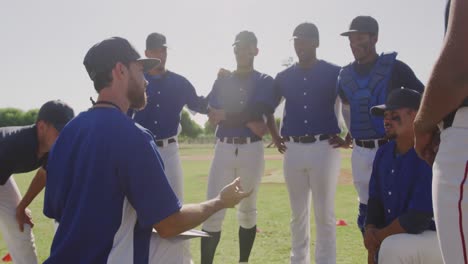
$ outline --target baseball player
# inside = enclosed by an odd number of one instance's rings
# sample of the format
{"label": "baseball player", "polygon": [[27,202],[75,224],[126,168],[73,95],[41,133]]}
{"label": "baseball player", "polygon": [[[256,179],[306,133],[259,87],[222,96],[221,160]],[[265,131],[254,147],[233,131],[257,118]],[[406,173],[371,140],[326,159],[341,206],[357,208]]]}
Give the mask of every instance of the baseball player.
{"label": "baseball player", "polygon": [[[237,214],[240,227],[239,228],[240,263],[247,263],[256,235],[256,198],[260,181],[264,171],[264,152],[262,138],[267,129],[262,116],[273,113],[273,78],[254,70],[254,58],[258,54],[257,39],[253,32],[243,31],[236,35],[234,45],[234,52],[238,68],[231,74],[225,77],[218,78],[215,82],[209,98],[210,112],[210,120],[217,125],[216,135],[217,141],[209,175],[207,195],[208,199],[215,197],[217,192],[227,183],[240,176],[244,190],[252,190],[252,195],[241,202],[238,208]],[[212,216],[203,223],[203,230],[212,236],[208,238],[202,238],[201,247],[201,264],[211,264],[220,238],[222,223],[226,212],[222,210]],[[221,108],[224,114],[219,117],[217,111]]]}
{"label": "baseball player", "polygon": [[228,207],[232,207],[249,194],[242,191],[238,178],[226,186],[217,197],[204,203],[182,206],[169,184],[153,136],[150,131],[137,124],[126,115],[129,108],[140,109],[146,105],[145,88],[147,84],[143,73],[158,65],[159,59],[141,59],[138,53],[126,39],[113,37],[98,43],[89,50],[84,59],[84,65],[99,94],[97,102],[90,110],[82,113],[69,123],[50,152],[47,168],[48,175],[44,200],[44,214],[60,222],[52,244],[50,256],[44,263],[148,263],[150,237],[153,228],[164,238],[171,237],[198,225],[215,212]]}
{"label": "baseball player", "polygon": [[385,104],[377,106],[371,108],[371,113],[376,116],[384,116],[385,133],[391,141],[378,149],[374,162],[369,187],[368,211],[364,237],[364,242],[369,254],[369,263],[389,264],[399,263],[418,264],[437,264],[442,263],[442,259],[438,244],[433,215],[431,190],[432,180],[432,171],[426,162],[418,157],[414,149],[414,137],[413,122],[421,101],[421,93],[408,89],[395,89],[389,94]]}
{"label": "baseball player", "polygon": [[183,201],[183,176],[177,140],[177,136],[181,130],[180,121],[182,108],[187,105],[190,110],[197,112],[206,114],[208,101],[206,98],[197,96],[195,89],[187,79],[180,75],[166,69],[167,51],[166,37],[159,33],[150,33],[146,40],[146,48],[145,55],[149,58],[159,59],[161,62],[158,66],[150,70],[145,76],[149,83],[146,91],[148,103],[146,107],[140,111],[136,112],[134,116],[135,121],[152,132],[155,136],[155,141],[163,161],[164,162],[165,172],[173,189],[182,203]]}
{"label": "baseball player", "polygon": [[[197,96],[195,89],[189,81],[184,77],[166,69],[167,53],[167,43],[166,38],[163,34],[157,33],[152,33],[147,36],[145,54],[147,58],[159,59],[161,62],[158,66],[150,70],[145,76],[149,83],[146,91],[147,99],[147,106],[140,111],[135,112],[134,117],[135,121],[152,132],[155,137],[155,141],[162,159],[164,166],[165,173],[168,178],[170,184],[180,201],[183,203],[183,173],[179,153],[179,148],[177,140],[177,136],[181,131],[180,119],[182,110],[185,105],[192,111],[206,114],[208,101],[206,98]],[[176,262],[180,264],[185,263],[192,263],[190,251],[190,246],[188,241],[178,241],[178,237],[170,240],[155,241],[161,239],[157,237],[152,237],[151,248],[157,251],[157,248],[166,247],[172,251],[174,256],[184,256],[184,260]]]}
{"label": "baseball player", "polygon": [[[448,17],[448,27],[445,43],[441,54],[435,65],[424,95],[422,105],[415,122],[416,148],[419,155],[433,165],[433,198],[435,219],[437,227],[437,231],[443,257],[445,263],[468,263],[467,241],[468,235],[468,204],[465,197],[467,188],[468,162],[468,82],[466,76],[468,76],[468,30],[467,26],[468,22],[468,1],[453,0],[448,6],[450,13]],[[442,121],[443,126],[440,136],[440,145],[438,145],[438,129],[437,124]]]}
{"label": "baseball player", "polygon": [[310,199],[313,198],[316,229],[315,262],[319,264],[328,263],[336,263],[336,225],[334,209],[336,188],[340,167],[340,152],[334,145],[340,146],[344,141],[336,135],[341,133],[335,111],[335,104],[337,100],[336,81],[341,68],[326,61],[317,59],[316,50],[319,46],[319,33],[317,27],[311,23],[302,23],[296,27],[293,33],[294,46],[299,62],[291,66],[278,74],[275,80],[275,91],[278,105],[281,98],[285,98],[285,107],[282,121],[281,134],[282,138],[277,135],[275,122],[268,122],[272,136],[280,152],[284,153],[284,174],[289,193],[292,218],[290,225],[291,231],[291,263],[305,264],[310,262]]}
{"label": "baseball player", "polygon": [[[44,187],[46,174],[44,168],[47,161],[48,153],[59,133],[68,121],[74,117],[73,111],[68,105],[61,101],[49,101],[42,106],[39,111],[36,123],[30,126],[14,127],[0,127],[0,229],[14,263],[25,264],[37,263],[36,249],[33,235],[31,229],[33,225],[29,210],[24,205],[24,208],[20,206],[21,195],[12,174],[29,172],[39,168],[33,181],[30,188],[40,189],[37,193]],[[38,181],[35,179],[44,179],[44,181]]]}
{"label": "baseball player", "polygon": [[[369,112],[371,107],[385,102],[388,93],[392,90],[403,87],[422,92],[424,88],[422,83],[418,80],[413,71],[404,63],[396,59],[397,53],[385,53],[378,55],[376,51],[376,46],[378,39],[378,22],[370,16],[357,16],[351,23],[348,31],[340,34],[349,38],[350,45],[355,61],[342,69],[338,78],[338,86],[339,94],[343,102],[343,109],[350,112],[350,134],[354,140],[351,162],[352,166],[353,181],[359,197],[359,203],[358,225],[362,233],[364,227],[368,196],[368,186],[372,169],[372,164],[377,149],[388,141],[385,136],[382,118],[371,116]],[[347,140],[346,145],[351,141]]]}

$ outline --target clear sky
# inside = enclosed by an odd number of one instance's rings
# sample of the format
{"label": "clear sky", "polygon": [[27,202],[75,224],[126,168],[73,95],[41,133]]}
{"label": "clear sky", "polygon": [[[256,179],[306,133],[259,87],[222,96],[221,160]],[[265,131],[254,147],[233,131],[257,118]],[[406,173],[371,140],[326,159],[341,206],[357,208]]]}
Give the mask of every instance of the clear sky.
{"label": "clear sky", "polygon": [[[1,64],[0,107],[15,107],[25,110],[39,107],[47,100],[62,99],[71,105],[77,113],[90,107],[89,96],[97,97],[82,63],[84,55],[91,46],[102,39],[113,36],[121,36],[130,40],[144,57],[145,38],[151,31],[166,34],[170,49],[168,53],[168,68],[187,77],[201,95],[206,95],[210,90],[219,67],[234,68],[235,62],[231,45],[236,34],[244,29],[255,32],[259,41],[260,52],[255,62],[256,69],[273,76],[284,68],[281,63],[290,56],[296,59],[291,40],[292,32],[297,24],[307,21],[315,23],[320,30],[321,44],[318,50],[318,57],[340,65],[345,65],[353,60],[347,39],[338,35],[347,29],[352,18],[358,15],[371,15],[379,21],[380,29],[378,52],[397,51],[400,59],[412,67],[418,77],[425,83],[441,47],[443,35],[443,15],[445,0],[288,0],[180,0],[164,1],[84,0],[76,1],[43,0],[39,1],[3,1],[0,10],[0,30],[2,37],[0,44]],[[201,115],[195,115],[196,122],[203,123],[206,118]]]}

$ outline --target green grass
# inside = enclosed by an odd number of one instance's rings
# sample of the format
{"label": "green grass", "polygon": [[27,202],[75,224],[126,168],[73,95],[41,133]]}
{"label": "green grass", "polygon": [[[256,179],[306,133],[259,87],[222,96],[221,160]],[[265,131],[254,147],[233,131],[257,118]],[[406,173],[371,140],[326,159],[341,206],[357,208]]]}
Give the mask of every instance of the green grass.
{"label": "green grass", "polygon": [[[266,175],[273,175],[265,178],[265,182],[261,185],[258,197],[258,227],[260,231],[257,236],[249,263],[255,264],[276,263],[289,263],[290,240],[289,227],[290,211],[287,190],[282,180],[282,160],[266,160]],[[349,225],[344,227],[337,227],[337,263],[365,263],[367,258],[362,243],[362,238],[356,226],[356,219],[357,206],[356,193],[352,185],[345,184],[337,186],[336,205],[336,213],[337,219],[345,219]],[[206,195],[207,179],[213,148],[209,146],[193,146],[181,145],[181,156],[203,156],[207,160],[182,160],[185,180],[185,199],[187,203],[203,201]],[[238,240],[237,236],[238,228],[235,209],[229,209],[223,224],[223,231],[220,243],[215,258],[215,263],[238,263]],[[53,222],[42,215],[43,192],[30,207],[33,213],[35,223],[34,232],[39,258],[42,262],[48,255],[53,234]],[[22,193],[24,193],[34,173],[19,175],[14,176]],[[199,263],[200,256],[199,252],[200,240],[195,238],[191,243],[193,261]],[[315,228],[313,217],[311,217],[311,256],[313,264]],[[343,151],[343,170],[350,170],[349,151]],[[0,258],[7,252],[5,244],[0,238]],[[276,150],[272,148],[264,150],[266,155],[277,155]]]}

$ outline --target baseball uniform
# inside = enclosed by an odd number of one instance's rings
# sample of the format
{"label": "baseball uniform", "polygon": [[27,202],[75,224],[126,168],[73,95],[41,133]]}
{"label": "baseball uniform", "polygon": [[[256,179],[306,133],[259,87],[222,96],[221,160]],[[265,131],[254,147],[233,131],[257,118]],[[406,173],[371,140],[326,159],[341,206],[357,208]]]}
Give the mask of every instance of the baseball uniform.
{"label": "baseball uniform", "polygon": [[[49,144],[44,138],[55,140],[57,133],[61,131],[68,121],[74,117],[74,112],[68,105],[61,101],[56,100],[47,102],[39,109],[37,120],[37,124],[19,127],[4,127],[0,128],[0,229],[14,263],[25,264],[37,263],[37,259],[33,233],[29,225],[24,225],[24,229],[21,233],[16,220],[16,210],[21,200],[21,195],[11,174],[30,172],[39,168],[44,168],[47,161]],[[38,122],[43,122],[51,127],[46,127]]]}
{"label": "baseball uniform", "polygon": [[165,172],[171,186],[179,198],[183,203],[183,175],[178,146],[177,137],[181,130],[180,124],[181,112],[184,106],[186,106],[193,111],[206,114],[208,102],[206,98],[197,96],[195,89],[187,79],[180,75],[167,70],[165,74],[153,76],[146,74],[145,77],[149,83],[147,87],[147,106],[142,110],[135,113],[134,120],[144,127],[150,130],[153,134],[165,167]]}
{"label": "baseball uniform", "polygon": [[384,103],[389,92],[394,89],[398,89],[402,87],[422,92],[424,88],[423,84],[419,81],[408,65],[396,59],[397,53],[386,53],[377,57],[377,59],[367,64],[360,64],[356,61],[343,68],[340,73],[338,79],[338,88],[340,97],[344,103],[349,104],[350,112],[350,127],[348,128],[354,140],[351,162],[352,168],[353,181],[358,194],[359,202],[358,227],[363,231],[367,206],[369,182],[372,169],[372,165],[377,148],[388,142],[384,137],[383,118],[371,116],[369,111],[372,106],[378,105]]}
{"label": "baseball uniform", "polygon": [[[464,198],[467,183],[468,169],[468,139],[467,135],[468,127],[468,99],[465,99],[461,106],[454,112],[449,115],[444,119],[442,131],[440,137],[440,144],[433,167],[434,178],[433,181],[433,197],[435,218],[437,226],[437,231],[443,256],[444,262],[448,264],[455,263],[468,263],[467,243],[468,235],[468,204]],[[450,1],[447,4],[446,21],[448,20]]]}
{"label": "baseball uniform", "polygon": [[431,188],[432,184],[432,170],[425,161],[419,158],[413,148],[402,154],[396,153],[396,141],[391,141],[377,150],[373,166],[372,173],[369,185],[368,215],[367,216],[366,225],[373,225],[379,228],[384,228],[397,219],[406,233],[392,235],[384,239],[381,244],[378,255],[378,264],[409,263],[442,263],[441,253],[438,249],[438,244],[433,215]]}
{"label": "baseball uniform", "polygon": [[335,108],[335,104],[337,97],[336,82],[340,67],[319,59],[311,68],[305,69],[296,64],[279,73],[275,80],[275,92],[278,104],[280,98],[285,98],[285,106],[281,129],[281,135],[285,142],[287,149],[284,155],[284,174],[289,193],[292,216],[290,225],[291,231],[291,263],[310,263],[310,218],[311,196],[313,201],[316,227],[315,258],[315,263],[336,263],[336,229],[334,208],[336,187],[341,163],[339,149],[332,147],[327,140],[333,136],[340,133]]}
{"label": "baseball uniform", "polygon": [[[237,177],[241,178],[242,189],[253,192],[250,196],[241,201],[237,209],[237,215],[240,227],[239,232],[241,253],[240,262],[247,262],[254,240],[256,229],[257,211],[256,204],[258,188],[264,171],[264,149],[262,139],[256,135],[244,124],[229,124],[229,119],[218,124],[216,131],[217,142],[215,148],[214,158],[211,165],[208,182],[207,199],[213,199],[225,185]],[[255,71],[244,76],[235,73],[229,76],[219,78],[215,82],[209,98],[209,105],[214,108],[223,109],[228,113],[238,114],[248,109],[253,109],[262,103],[270,106],[271,114],[273,110],[273,77]],[[212,234],[213,238],[202,238],[202,262],[211,263],[220,235],[222,223],[225,215],[225,210],[217,212],[203,223],[203,230]],[[269,114],[260,112],[259,117],[261,121],[263,114]],[[204,246],[210,247],[210,250],[203,250]],[[247,247],[246,251],[241,249]]]}
{"label": "baseball uniform", "polygon": [[38,143],[37,136],[37,129],[35,125],[20,127],[4,127],[0,128],[0,222],[0,228],[4,239],[13,260],[17,263],[37,263],[36,251],[33,234],[29,225],[25,225],[23,233],[20,231],[16,219],[16,209],[21,199],[21,195],[13,177],[11,175],[17,173],[22,173],[32,171],[44,165],[47,160],[47,154],[39,158],[37,156]]}
{"label": "baseball uniform", "polygon": [[157,223],[180,210],[181,204],[172,190],[165,175],[162,162],[156,147],[152,134],[129,118],[117,108],[91,108],[77,116],[63,131],[50,153],[47,169],[48,176],[44,200],[44,214],[60,222],[52,244],[50,256],[44,263],[148,263],[149,247],[153,224]]}

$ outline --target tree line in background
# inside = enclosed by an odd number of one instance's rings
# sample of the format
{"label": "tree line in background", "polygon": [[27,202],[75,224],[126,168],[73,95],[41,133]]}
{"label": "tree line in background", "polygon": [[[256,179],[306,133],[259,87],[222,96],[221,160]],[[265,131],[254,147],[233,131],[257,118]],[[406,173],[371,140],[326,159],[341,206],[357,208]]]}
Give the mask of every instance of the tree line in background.
{"label": "tree line in background", "polygon": [[0,108],[0,127],[11,126],[23,126],[32,124],[36,122],[37,115],[38,113],[38,109],[33,109],[28,111],[24,111],[20,109],[12,108]]}
{"label": "tree line in background", "polygon": [[[21,126],[30,125],[36,122],[38,111],[38,109],[33,109],[28,111],[24,111],[20,109],[14,108],[0,108],[0,127],[13,126]],[[195,122],[192,119],[187,111],[183,110],[181,117],[181,121],[182,131],[180,136],[190,138],[196,138],[200,136],[214,136],[215,128],[207,121],[203,128]],[[279,125],[279,117],[276,120],[278,127]]]}

